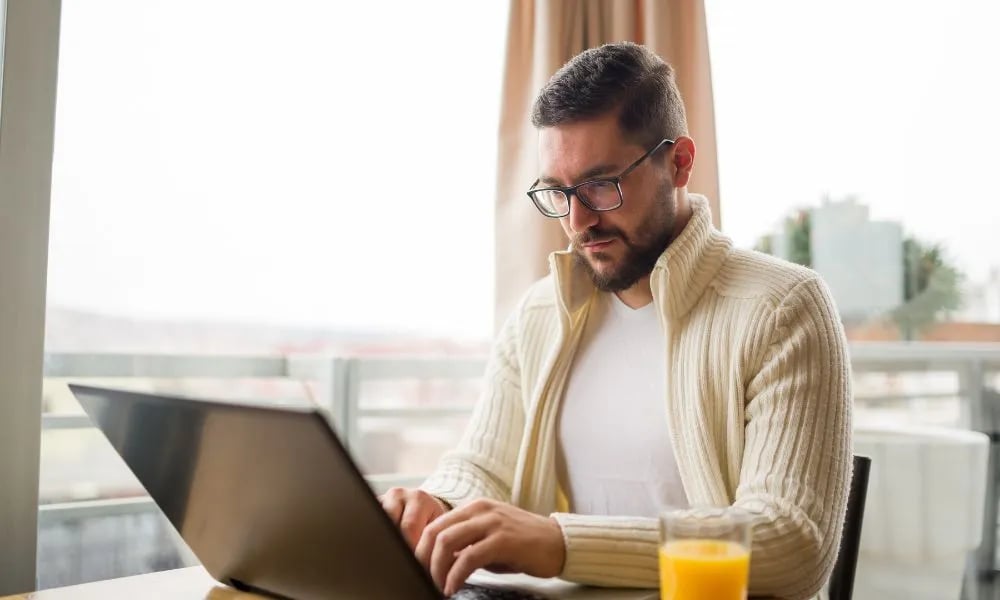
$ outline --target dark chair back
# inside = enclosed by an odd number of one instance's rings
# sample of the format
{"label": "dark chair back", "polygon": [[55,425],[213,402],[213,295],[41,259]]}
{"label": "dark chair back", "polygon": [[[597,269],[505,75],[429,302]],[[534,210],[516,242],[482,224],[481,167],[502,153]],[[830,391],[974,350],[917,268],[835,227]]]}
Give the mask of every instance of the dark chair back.
{"label": "dark chair back", "polygon": [[854,455],[853,460],[853,475],[849,491],[845,521],[838,555],[828,586],[830,600],[851,600],[861,539],[861,534],[871,461],[869,457]]}

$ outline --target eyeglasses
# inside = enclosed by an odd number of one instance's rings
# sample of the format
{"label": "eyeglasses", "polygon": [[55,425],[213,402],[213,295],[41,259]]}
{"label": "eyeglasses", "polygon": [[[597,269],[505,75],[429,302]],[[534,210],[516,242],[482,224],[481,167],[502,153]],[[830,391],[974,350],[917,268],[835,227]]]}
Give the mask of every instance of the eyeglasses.
{"label": "eyeglasses", "polygon": [[542,188],[535,188],[541,180],[536,180],[527,194],[537,208],[545,217],[560,218],[567,216],[570,211],[570,197],[575,194],[580,202],[590,210],[599,212],[615,210],[623,204],[623,194],[620,186],[622,179],[635,169],[647,158],[655,153],[665,145],[674,144],[674,140],[664,139],[640,157],[616,177],[595,179],[583,182],[574,186],[566,187],[557,186]]}

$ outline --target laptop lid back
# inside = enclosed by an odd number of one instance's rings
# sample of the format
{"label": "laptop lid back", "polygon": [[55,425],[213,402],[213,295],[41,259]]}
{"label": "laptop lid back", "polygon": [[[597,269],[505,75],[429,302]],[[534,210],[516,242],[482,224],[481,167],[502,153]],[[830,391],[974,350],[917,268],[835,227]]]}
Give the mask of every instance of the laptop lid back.
{"label": "laptop lid back", "polygon": [[304,600],[324,598],[438,600],[442,598],[381,506],[323,416],[316,410],[236,405],[76,385],[69,386],[96,426],[101,430],[208,571],[218,580],[241,588]]}

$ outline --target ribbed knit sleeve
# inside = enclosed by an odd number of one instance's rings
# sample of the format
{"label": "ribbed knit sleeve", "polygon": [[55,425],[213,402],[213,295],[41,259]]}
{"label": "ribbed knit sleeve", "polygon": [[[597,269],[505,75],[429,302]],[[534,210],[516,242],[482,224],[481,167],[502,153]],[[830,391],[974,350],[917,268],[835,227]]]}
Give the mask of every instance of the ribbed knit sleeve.
{"label": "ribbed knit sleeve", "polygon": [[[845,510],[851,463],[851,406],[850,375],[843,332],[829,292],[823,282],[814,276],[795,285],[770,314],[760,348],[756,349],[759,367],[750,377],[745,399],[745,440],[739,480],[732,506],[755,515],[751,561],[750,593],[754,596],[770,596],[794,600],[813,597],[828,579],[836,558]],[[562,577],[583,583],[607,586],[655,587],[657,583],[658,524],[656,520],[564,514],[554,514],[562,529],[568,550]],[[708,472],[699,474],[707,480],[715,476]]]}
{"label": "ribbed knit sleeve", "polygon": [[659,527],[657,519],[561,513],[552,514],[561,527],[566,547],[566,561],[560,577],[567,580],[586,584],[610,587],[632,587],[649,588],[658,586],[658,549]]}
{"label": "ribbed knit sleeve", "polygon": [[517,359],[517,310],[502,328],[494,344],[484,378],[484,388],[458,447],[444,455],[436,470],[420,487],[425,491],[455,506],[483,497],[506,502],[511,502],[511,487],[525,422]]}
{"label": "ribbed knit sleeve", "polygon": [[828,579],[836,559],[845,512],[852,466],[851,379],[843,329],[826,285],[817,277],[800,282],[777,308],[773,318],[773,332],[761,368],[747,390],[745,450],[735,505],[761,517],[753,529],[750,591],[790,599],[807,598],[817,593]]}

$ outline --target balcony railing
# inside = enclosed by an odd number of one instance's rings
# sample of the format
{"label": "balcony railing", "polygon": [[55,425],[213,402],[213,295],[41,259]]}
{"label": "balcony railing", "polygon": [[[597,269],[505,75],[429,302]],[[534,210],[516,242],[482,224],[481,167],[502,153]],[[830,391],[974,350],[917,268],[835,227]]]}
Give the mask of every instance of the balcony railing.
{"label": "balcony railing", "polygon": [[[135,378],[140,379],[286,379],[319,383],[320,394],[315,399],[317,405],[326,415],[352,454],[359,455],[359,420],[368,417],[385,417],[420,420],[467,416],[471,410],[469,406],[403,407],[383,408],[363,407],[360,396],[363,382],[409,379],[426,380],[478,379],[485,365],[483,358],[414,359],[410,358],[359,358],[300,356],[276,357],[230,356],[87,354],[52,353],[46,355],[44,377],[75,380]],[[44,504],[39,507],[39,524],[156,511],[155,505],[149,497],[104,499]],[[44,431],[93,428],[86,414],[43,414],[42,427]],[[368,474],[367,481],[378,494],[395,485],[417,485],[423,477],[403,474]]]}
{"label": "balcony railing", "polygon": [[[477,379],[485,367],[484,358],[367,358],[307,356],[265,357],[89,354],[55,354],[46,355],[45,374],[48,378],[84,379],[103,378],[179,379],[184,378],[279,378],[317,382],[321,391],[316,400],[350,450],[357,456],[360,438],[359,419],[367,417],[388,417],[420,420],[467,416],[471,410],[469,406],[370,408],[362,406],[361,391],[363,382],[410,379]],[[955,425],[983,430],[987,426],[984,390],[990,383],[987,378],[1000,374],[1000,344],[860,343],[851,345],[852,365],[856,380],[875,373],[892,378],[907,374],[935,374],[958,382],[949,389],[904,389],[871,393],[862,385],[856,385],[856,406],[873,408],[917,402],[950,403],[958,408]],[[78,519],[88,516],[109,516],[156,510],[149,498],[129,498],[60,503],[40,506],[40,523]],[[90,428],[91,424],[85,415],[45,414],[42,418],[43,430]],[[388,473],[367,476],[370,484],[378,493],[394,485],[416,485],[422,477]]]}

